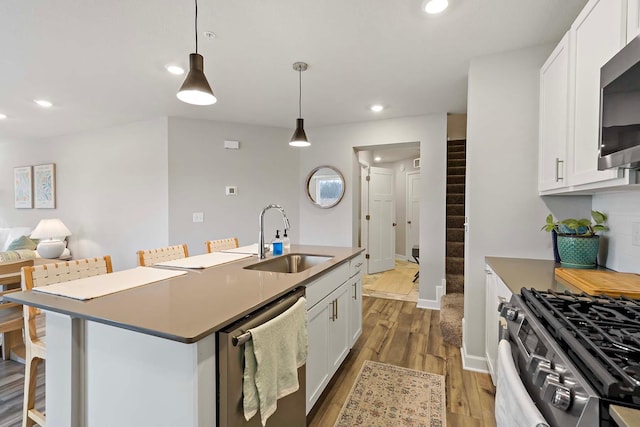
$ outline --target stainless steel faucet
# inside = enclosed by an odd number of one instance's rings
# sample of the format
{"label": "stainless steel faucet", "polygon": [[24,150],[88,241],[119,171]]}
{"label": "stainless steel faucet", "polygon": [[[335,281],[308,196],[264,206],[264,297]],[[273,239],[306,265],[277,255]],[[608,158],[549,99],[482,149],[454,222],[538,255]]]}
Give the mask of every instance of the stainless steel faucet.
{"label": "stainless steel faucet", "polygon": [[266,257],[266,253],[264,239],[264,216],[265,212],[271,209],[276,209],[280,211],[283,216],[283,224],[285,230],[290,230],[290,223],[284,210],[280,205],[274,204],[268,204],[262,211],[259,217],[259,240],[258,244],[259,248],[259,259],[263,259]]}

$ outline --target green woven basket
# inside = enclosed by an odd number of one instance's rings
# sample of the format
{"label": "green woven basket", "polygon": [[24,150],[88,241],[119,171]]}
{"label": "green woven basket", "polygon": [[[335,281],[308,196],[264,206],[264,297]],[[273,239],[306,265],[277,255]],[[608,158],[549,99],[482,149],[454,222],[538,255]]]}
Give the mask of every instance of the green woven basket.
{"label": "green woven basket", "polygon": [[599,236],[595,235],[589,236],[576,236],[558,235],[557,239],[558,249],[562,266],[573,268],[595,268],[599,249]]}

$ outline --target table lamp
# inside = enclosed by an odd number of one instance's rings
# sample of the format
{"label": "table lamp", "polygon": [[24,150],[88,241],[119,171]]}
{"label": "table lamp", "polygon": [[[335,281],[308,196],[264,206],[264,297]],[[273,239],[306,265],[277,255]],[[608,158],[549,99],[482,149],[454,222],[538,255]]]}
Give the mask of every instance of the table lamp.
{"label": "table lamp", "polygon": [[66,236],[73,235],[66,226],[65,226],[61,220],[56,218],[57,219],[42,219],[38,224],[31,234],[30,237],[34,239],[41,239],[37,247],[38,254],[43,258],[47,258],[51,259],[58,258],[63,252],[65,248],[65,245],[63,241]]}

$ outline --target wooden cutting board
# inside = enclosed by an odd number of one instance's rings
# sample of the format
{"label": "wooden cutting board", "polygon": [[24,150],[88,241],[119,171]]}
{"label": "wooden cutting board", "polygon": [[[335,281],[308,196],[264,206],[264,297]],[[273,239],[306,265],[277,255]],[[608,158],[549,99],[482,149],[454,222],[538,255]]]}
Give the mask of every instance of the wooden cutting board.
{"label": "wooden cutting board", "polygon": [[623,273],[600,270],[587,270],[563,268],[555,268],[555,277],[560,278],[579,289],[591,295],[598,295],[603,294],[615,297],[622,296],[639,299],[640,297],[640,275],[632,273]]}

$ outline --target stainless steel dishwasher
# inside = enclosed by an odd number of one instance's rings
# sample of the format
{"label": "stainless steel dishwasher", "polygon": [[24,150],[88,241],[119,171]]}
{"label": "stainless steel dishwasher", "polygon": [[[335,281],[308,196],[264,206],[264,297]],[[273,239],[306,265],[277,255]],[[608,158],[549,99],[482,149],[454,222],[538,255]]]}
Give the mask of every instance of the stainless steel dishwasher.
{"label": "stainless steel dishwasher", "polygon": [[[272,303],[234,323],[217,334],[218,359],[217,364],[217,382],[218,397],[217,401],[218,426],[222,427],[255,426],[261,426],[259,411],[249,422],[244,419],[243,402],[244,343],[250,336],[247,330],[262,324],[278,316],[295,304],[297,300],[305,294],[305,287],[300,287]],[[266,427],[301,427],[306,425],[306,381],[305,364],[298,369],[299,390],[278,400],[276,412],[267,421]]]}

